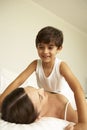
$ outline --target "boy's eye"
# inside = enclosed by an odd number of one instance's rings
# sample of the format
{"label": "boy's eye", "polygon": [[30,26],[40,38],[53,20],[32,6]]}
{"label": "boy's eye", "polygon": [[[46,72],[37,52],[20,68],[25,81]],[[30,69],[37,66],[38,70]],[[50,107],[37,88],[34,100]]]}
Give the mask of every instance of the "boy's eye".
{"label": "boy's eye", "polygon": [[45,47],[39,46],[40,49],[43,49]]}
{"label": "boy's eye", "polygon": [[49,49],[53,49],[53,46],[50,46]]}
{"label": "boy's eye", "polygon": [[[49,46],[48,49],[53,49],[55,47],[53,46]],[[45,48],[42,46],[38,46],[38,48],[43,49]]]}
{"label": "boy's eye", "polygon": [[39,49],[44,49],[44,47],[42,46],[38,46]]}

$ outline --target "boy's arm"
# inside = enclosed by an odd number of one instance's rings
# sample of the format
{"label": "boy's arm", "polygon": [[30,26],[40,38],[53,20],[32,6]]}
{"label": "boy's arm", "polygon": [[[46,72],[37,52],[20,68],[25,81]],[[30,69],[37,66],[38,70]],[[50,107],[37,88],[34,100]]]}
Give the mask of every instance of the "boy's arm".
{"label": "boy's arm", "polygon": [[87,130],[87,111],[86,113],[87,109],[87,106],[85,96],[82,88],[79,82],[72,72],[71,71],[67,65],[67,63],[66,65],[63,61],[60,67],[60,72],[65,78],[71,88],[74,93],[76,103],[77,107],[78,115],[78,123],[74,126],[74,130],[83,130],[81,129]]}
{"label": "boy's arm", "polygon": [[0,96],[0,108],[3,100],[6,96],[7,95],[15,89],[17,88],[24,83],[27,78],[36,70],[37,61],[36,60],[32,62],[20,75],[12,82]]}

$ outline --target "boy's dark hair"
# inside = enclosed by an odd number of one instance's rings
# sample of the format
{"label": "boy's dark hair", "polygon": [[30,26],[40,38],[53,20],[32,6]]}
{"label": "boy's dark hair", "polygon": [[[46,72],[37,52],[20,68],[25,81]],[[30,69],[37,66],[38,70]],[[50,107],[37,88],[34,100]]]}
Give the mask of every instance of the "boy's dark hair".
{"label": "boy's dark hair", "polygon": [[62,31],[53,27],[49,26],[42,28],[38,33],[36,37],[36,46],[37,48],[38,44],[43,43],[47,44],[51,42],[54,42],[55,44],[58,48],[62,46],[63,42],[63,35]]}
{"label": "boy's dark hair", "polygon": [[27,95],[24,90],[24,88],[18,88],[16,89],[7,96],[6,97],[3,102],[2,104],[1,111],[1,118],[6,121],[13,123],[27,124],[31,123],[35,121],[38,115],[34,108],[34,107],[31,101]]}

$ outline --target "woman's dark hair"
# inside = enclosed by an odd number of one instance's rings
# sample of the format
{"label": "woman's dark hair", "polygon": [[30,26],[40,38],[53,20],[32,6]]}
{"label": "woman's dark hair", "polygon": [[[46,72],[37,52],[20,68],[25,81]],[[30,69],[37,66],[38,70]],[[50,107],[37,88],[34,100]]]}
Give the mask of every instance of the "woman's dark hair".
{"label": "woman's dark hair", "polygon": [[46,44],[49,44],[50,42],[54,42],[55,44],[58,48],[62,46],[63,42],[63,35],[62,31],[53,27],[49,26],[42,28],[38,33],[36,37],[36,42],[35,40],[36,44],[36,48],[38,45],[39,44],[42,42]]}
{"label": "woman's dark hair", "polygon": [[38,115],[38,114],[34,108],[34,107],[31,101],[28,96],[25,92],[24,88],[18,88],[16,89],[7,96],[6,97],[3,102],[2,104],[1,111],[1,118],[6,121],[13,123],[27,124],[31,123],[35,121]]}

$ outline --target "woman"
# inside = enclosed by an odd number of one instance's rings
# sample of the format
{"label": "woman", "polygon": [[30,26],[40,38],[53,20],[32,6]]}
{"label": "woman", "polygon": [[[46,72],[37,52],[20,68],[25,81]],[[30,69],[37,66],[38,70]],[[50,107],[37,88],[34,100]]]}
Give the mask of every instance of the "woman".
{"label": "woman", "polygon": [[86,104],[83,92],[80,88],[79,91],[75,90],[74,91],[76,101],[78,112],[78,113],[74,110],[73,109],[68,101],[63,95],[59,94],[52,93],[44,91],[44,89],[36,89],[32,87],[26,87],[24,88],[18,88],[16,89],[7,96],[4,100],[2,104],[1,112],[2,114],[2,119],[3,119],[10,122],[19,123],[23,124],[25,123],[27,124],[35,121],[39,119],[44,116],[48,116],[55,117],[62,119],[68,120],[69,121],[77,123],[76,124],[76,125],[71,127],[69,126],[65,129],[67,130],[71,129],[76,130],[83,130],[81,129],[87,130],[87,119],[86,108]]}

